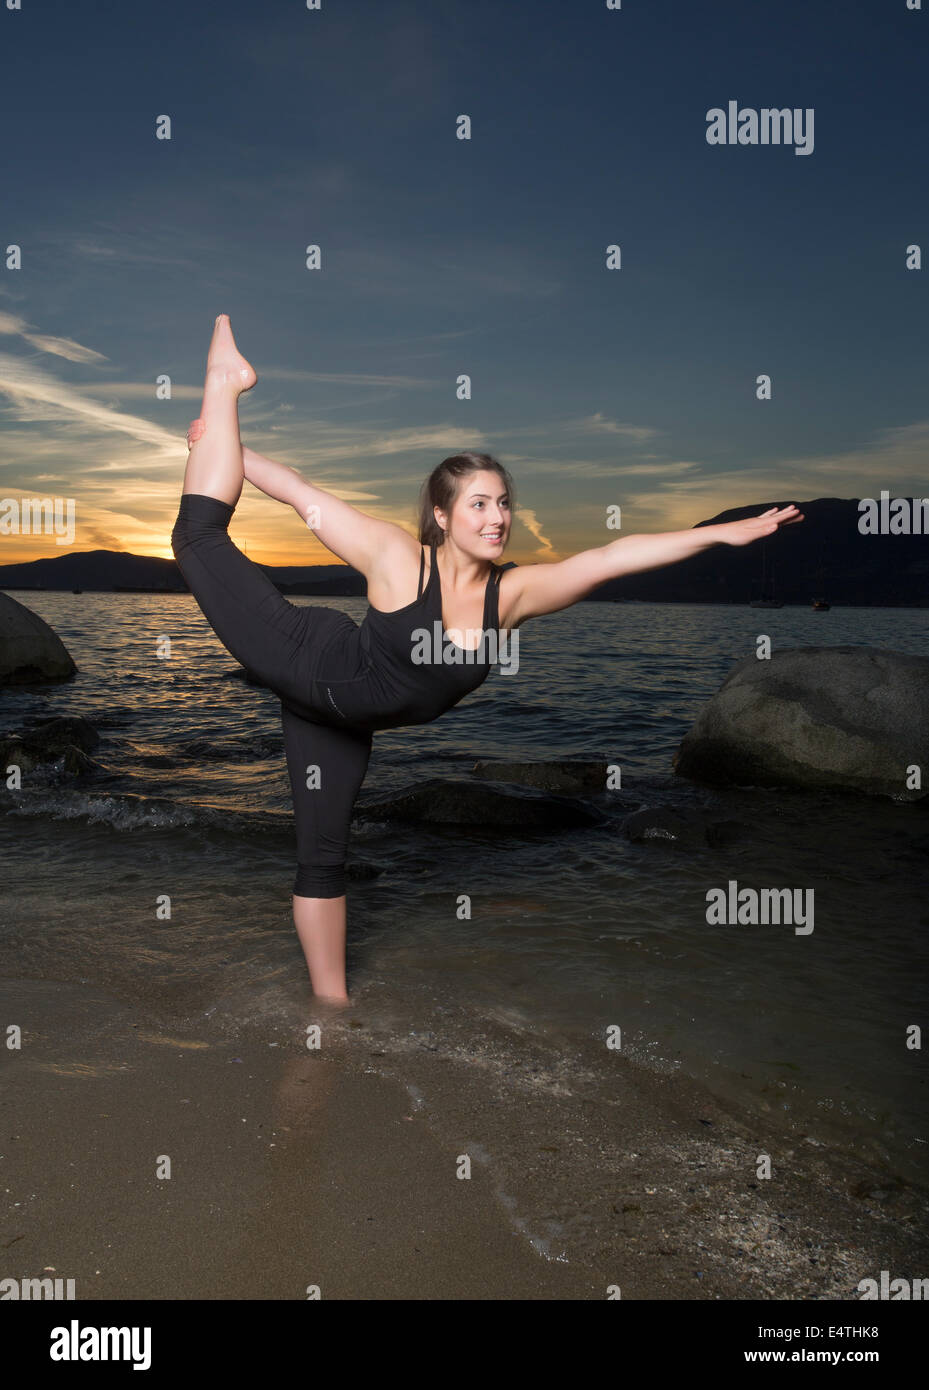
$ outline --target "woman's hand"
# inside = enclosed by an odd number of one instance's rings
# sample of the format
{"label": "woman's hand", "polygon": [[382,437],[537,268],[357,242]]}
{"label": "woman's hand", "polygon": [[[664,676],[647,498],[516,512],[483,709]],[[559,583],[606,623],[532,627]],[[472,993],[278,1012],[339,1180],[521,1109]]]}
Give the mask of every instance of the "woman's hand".
{"label": "woman's hand", "polygon": [[774,533],[780,526],[804,520],[803,516],[793,503],[783,508],[772,508],[760,515],[729,523],[723,523],[714,528],[721,543],[734,546],[742,546]]}
{"label": "woman's hand", "polygon": [[199,418],[190,423],[187,433],[187,438],[188,450],[205,432],[205,422]]}

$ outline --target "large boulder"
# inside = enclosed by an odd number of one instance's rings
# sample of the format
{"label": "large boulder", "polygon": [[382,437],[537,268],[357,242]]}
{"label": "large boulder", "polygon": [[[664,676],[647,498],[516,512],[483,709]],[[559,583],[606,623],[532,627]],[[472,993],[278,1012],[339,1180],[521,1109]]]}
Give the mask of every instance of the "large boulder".
{"label": "large boulder", "polygon": [[[693,727],[682,741],[672,762],[677,774],[709,783],[833,787],[918,801],[929,792],[929,659],[866,647],[840,646],[785,649],[762,661],[751,655],[738,664],[720,689],[701,710]],[[921,770],[921,787],[907,787],[907,769],[916,764]]]}
{"label": "large boulder", "polygon": [[36,614],[4,593],[0,593],[0,685],[35,683],[45,681],[61,681],[74,675],[77,668],[61,640],[50,626]]}

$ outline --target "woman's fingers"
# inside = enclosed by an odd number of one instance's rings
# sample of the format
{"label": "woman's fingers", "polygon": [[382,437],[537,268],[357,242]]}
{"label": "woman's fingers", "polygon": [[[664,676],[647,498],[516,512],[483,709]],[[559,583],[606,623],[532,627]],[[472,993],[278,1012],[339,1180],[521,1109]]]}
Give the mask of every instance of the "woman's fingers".
{"label": "woman's fingers", "polygon": [[781,508],[774,507],[759,515],[756,519],[760,521],[771,519],[775,520],[778,525],[801,521],[805,519],[794,503]]}

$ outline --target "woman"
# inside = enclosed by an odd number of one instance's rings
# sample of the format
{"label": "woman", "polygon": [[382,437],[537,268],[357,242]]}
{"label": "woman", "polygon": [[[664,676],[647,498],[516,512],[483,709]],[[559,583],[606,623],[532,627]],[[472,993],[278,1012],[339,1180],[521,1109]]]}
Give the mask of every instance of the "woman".
{"label": "woman", "polygon": [[[256,373],[236,348],[227,314],[216,318],[208,359],[201,416],[188,433],[190,449],[172,547],[177,563],[208,622],[233,656],[279,697],[297,835],[298,863],[293,899],[294,919],[315,994],[334,1002],[347,1003],[345,972],[346,903],[344,870],[352,807],[365,774],[374,730],[432,721],[483,682],[495,658],[496,644],[529,618],[571,606],[608,579],[676,563],[714,544],[744,545],[802,517],[795,506],[773,509],[748,520],[672,533],[623,537],[556,563],[500,569],[496,564],[509,539],[514,497],[508,472],[489,455],[459,454],[438,465],[424,486],[419,543],[398,525],[371,517],[301,478],[295,471],[241,447],[238,424],[237,397],[256,383]],[[360,628],[347,615],[324,607],[296,606],[283,597],[262,570],[239,551],[226,532],[245,479],[295,510],[331,551],[366,576],[370,608]]]}

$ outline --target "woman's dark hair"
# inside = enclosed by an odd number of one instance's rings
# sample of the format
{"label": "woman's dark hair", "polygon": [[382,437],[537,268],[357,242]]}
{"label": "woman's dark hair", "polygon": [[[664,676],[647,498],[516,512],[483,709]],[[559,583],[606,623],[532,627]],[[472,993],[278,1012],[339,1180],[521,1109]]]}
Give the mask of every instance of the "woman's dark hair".
{"label": "woman's dark hair", "polygon": [[459,491],[461,480],[470,474],[482,471],[492,471],[498,474],[507,493],[511,512],[515,507],[515,488],[509,472],[499,461],[487,454],[465,452],[448,457],[435,467],[421,488],[419,526],[420,540],[423,545],[444,544],[445,534],[434,518],[434,507],[450,515]]}

